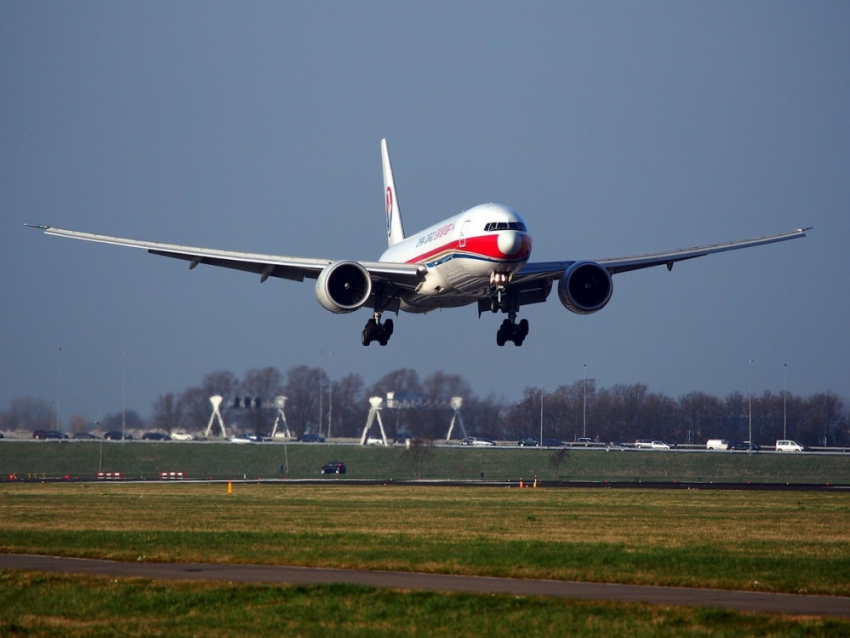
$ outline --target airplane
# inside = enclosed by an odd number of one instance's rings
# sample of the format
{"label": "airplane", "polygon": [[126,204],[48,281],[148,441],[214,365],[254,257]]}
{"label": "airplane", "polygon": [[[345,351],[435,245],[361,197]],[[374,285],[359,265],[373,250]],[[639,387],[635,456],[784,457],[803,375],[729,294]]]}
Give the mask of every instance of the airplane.
{"label": "airplane", "polygon": [[336,314],[350,313],[364,307],[373,311],[360,336],[364,347],[376,341],[385,347],[394,331],[393,319],[381,320],[384,312],[426,313],[433,310],[477,304],[479,316],[486,311],[507,314],[497,331],[496,340],[498,347],[510,342],[520,347],[530,331],[528,319],[515,320],[522,306],[546,301],[556,281],[559,301],[571,312],[583,315],[597,312],[607,305],[613,293],[613,275],[664,264],[671,271],[674,263],[706,255],[804,237],[812,227],[761,237],[677,250],[614,258],[544,262],[530,262],[532,240],[527,223],[517,211],[500,204],[482,204],[443,220],[410,237],[405,235],[386,139],[382,139],[381,148],[388,247],[377,261],[349,261],[246,253],[122,238],[31,224],[25,225],[43,230],[45,234],[80,240],[144,249],[149,253],[188,261],[190,270],[202,263],[259,274],[261,284],[271,277],[292,280],[316,279],[315,292],[319,305]]}

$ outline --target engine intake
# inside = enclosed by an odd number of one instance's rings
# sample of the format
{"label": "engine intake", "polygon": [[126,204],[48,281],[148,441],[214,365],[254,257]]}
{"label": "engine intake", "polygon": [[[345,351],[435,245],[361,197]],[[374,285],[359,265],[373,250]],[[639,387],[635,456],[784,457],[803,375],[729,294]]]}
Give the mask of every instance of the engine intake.
{"label": "engine intake", "polygon": [[613,282],[610,274],[607,269],[594,262],[576,262],[566,269],[559,281],[558,288],[558,293],[561,303],[571,312],[579,314],[591,314],[603,308],[610,300],[613,290]]}
{"label": "engine intake", "polygon": [[334,313],[339,314],[352,312],[363,306],[368,300],[371,293],[372,284],[369,273],[361,264],[351,261],[339,261],[331,264],[324,268],[318,277],[315,290],[317,299],[324,308]]}

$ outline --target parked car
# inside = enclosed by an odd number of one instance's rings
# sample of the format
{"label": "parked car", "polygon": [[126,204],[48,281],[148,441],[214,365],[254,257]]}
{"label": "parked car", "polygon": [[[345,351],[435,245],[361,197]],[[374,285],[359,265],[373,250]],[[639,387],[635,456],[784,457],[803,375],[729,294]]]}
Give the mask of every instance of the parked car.
{"label": "parked car", "polygon": [[77,440],[99,440],[99,437],[91,433],[87,432],[78,432],[73,435],[73,438]]}
{"label": "parked car", "polygon": [[730,441],[723,439],[709,439],[706,444],[706,450],[722,450],[735,449],[730,447]]}
{"label": "parked car", "polygon": [[608,451],[612,449],[621,451],[627,449],[627,446],[623,443],[619,441],[612,441],[606,444],[606,448]]}
{"label": "parked car", "polygon": [[754,451],[760,451],[762,448],[758,445],[749,441],[744,441],[743,444],[747,446],[747,449],[750,449]]}
{"label": "parked car", "polygon": [[321,474],[346,474],[346,467],[344,463],[340,462],[330,462],[321,467]]}
{"label": "parked car", "polygon": [[464,445],[481,446],[495,446],[495,442],[489,439],[481,437],[467,437],[460,442]]}
{"label": "parked car", "polygon": [[307,433],[302,436],[299,441],[307,443],[321,443],[325,442],[325,438],[317,434]]}
{"label": "parked car", "polygon": [[178,431],[171,434],[173,440],[180,441],[192,441],[193,437],[192,435],[182,431]]}
{"label": "parked car", "polygon": [[383,438],[371,436],[372,437],[368,437],[366,441],[366,445],[384,445],[384,441]]}
{"label": "parked car", "polygon": [[[122,440],[122,431],[111,431],[105,432],[103,438],[107,440]],[[128,433],[123,435],[123,440],[133,440],[133,436]]]}
{"label": "parked car", "polygon": [[400,431],[396,433],[396,434],[393,440],[394,444],[405,444],[409,441],[413,441],[414,437],[410,432],[404,431]]}
{"label": "parked car", "polygon": [[790,452],[801,452],[809,449],[808,447],[801,444],[793,440],[777,440],[775,446],[775,451]]}
{"label": "parked car", "polygon": [[547,448],[558,447],[564,447],[567,445],[564,441],[557,439],[543,439],[543,447],[549,447]]}
{"label": "parked car", "polygon": [[652,440],[648,439],[637,439],[635,442],[634,447],[640,449],[651,449],[652,445]]}
{"label": "parked car", "polygon": [[145,432],[142,437],[143,440],[156,441],[170,441],[172,437],[167,434],[162,433],[158,432]]}
{"label": "parked car", "polygon": [[672,449],[673,445],[670,444],[663,441],[657,440],[653,440],[650,445],[650,449],[659,450],[667,450]]}
{"label": "parked car", "polygon": [[519,439],[517,443],[520,446],[528,447],[539,446],[539,440],[535,437],[524,437]]}
{"label": "parked car", "polygon": [[68,435],[62,432],[54,430],[49,431],[43,431],[41,436],[37,437],[43,440],[47,440],[51,439],[56,440],[61,440],[68,439]]}
{"label": "parked car", "polygon": [[575,441],[575,445],[581,445],[588,446],[593,442],[592,439],[585,437],[580,437]]}

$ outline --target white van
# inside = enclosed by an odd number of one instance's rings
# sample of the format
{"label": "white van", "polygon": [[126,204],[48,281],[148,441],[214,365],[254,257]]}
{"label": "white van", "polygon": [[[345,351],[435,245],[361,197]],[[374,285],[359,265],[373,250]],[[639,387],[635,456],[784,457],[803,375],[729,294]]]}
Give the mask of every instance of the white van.
{"label": "white van", "polygon": [[805,447],[793,440],[777,440],[775,448],[776,451],[789,452],[799,452],[804,451]]}
{"label": "white van", "polygon": [[722,439],[709,439],[706,444],[706,450],[729,450],[729,441]]}

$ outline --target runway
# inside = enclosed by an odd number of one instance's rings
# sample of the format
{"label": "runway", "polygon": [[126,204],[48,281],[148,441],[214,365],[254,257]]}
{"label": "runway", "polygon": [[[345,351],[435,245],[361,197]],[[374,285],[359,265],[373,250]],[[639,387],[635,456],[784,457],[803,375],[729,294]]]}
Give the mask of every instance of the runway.
{"label": "runway", "polygon": [[127,562],[32,555],[0,554],[0,569],[14,569],[58,573],[169,580],[195,580],[240,583],[267,583],[308,585],[340,583],[408,590],[506,594],[529,596],[545,596],[571,599],[628,602],[643,602],[651,604],[714,607],[740,611],[783,614],[799,616],[824,616],[850,618],[850,598],[842,597],[762,593],[754,592],[540,580],[415,573],[278,566],[193,563],[165,563]]}

